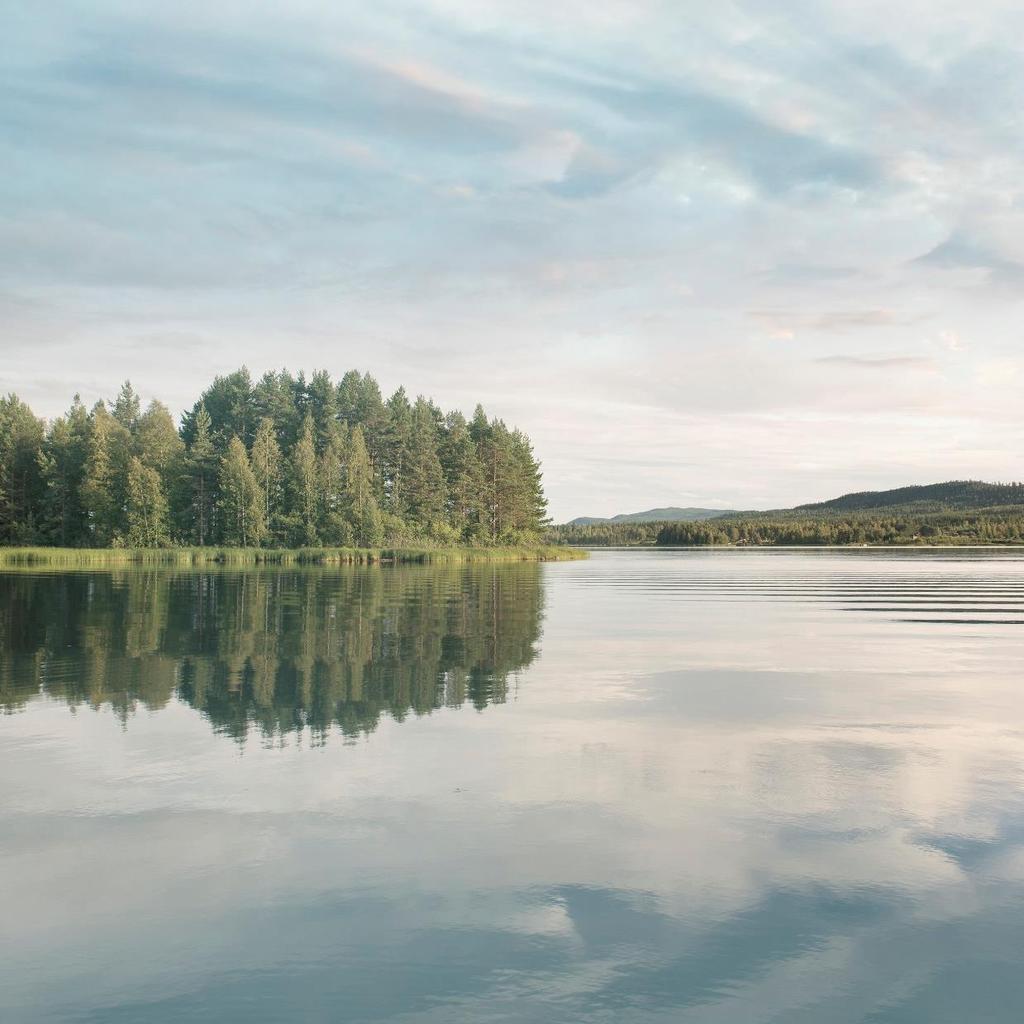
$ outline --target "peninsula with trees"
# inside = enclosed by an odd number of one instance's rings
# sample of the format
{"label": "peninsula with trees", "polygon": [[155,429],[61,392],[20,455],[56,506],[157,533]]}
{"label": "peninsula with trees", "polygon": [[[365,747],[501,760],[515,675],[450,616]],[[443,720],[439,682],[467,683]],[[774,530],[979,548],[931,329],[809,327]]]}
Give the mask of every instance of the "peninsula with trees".
{"label": "peninsula with trees", "polygon": [[14,394],[0,400],[0,547],[110,550],[221,549],[261,552],[295,550],[362,554],[433,549],[500,550],[522,557],[565,557],[538,544],[548,521],[541,471],[528,436],[477,408],[469,420],[458,411],[445,412],[426,397],[411,399],[402,387],[386,399],[372,376],[352,370],[335,382],[325,370],[311,375],[269,372],[255,381],[245,368],[214,380],[177,423],[167,406],[154,400],[145,409],[128,381],[114,399],[85,407],[77,395],[65,414],[47,423]]}

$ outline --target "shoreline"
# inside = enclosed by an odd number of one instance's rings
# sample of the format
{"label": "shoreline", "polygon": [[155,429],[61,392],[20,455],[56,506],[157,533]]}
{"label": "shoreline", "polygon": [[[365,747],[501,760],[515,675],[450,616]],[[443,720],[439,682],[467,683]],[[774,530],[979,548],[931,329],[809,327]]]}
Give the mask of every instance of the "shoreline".
{"label": "shoreline", "polygon": [[926,550],[971,549],[985,550],[998,549],[1019,550],[1024,549],[1024,541],[1006,541],[976,542],[966,543],[943,542],[923,543],[859,543],[837,544],[822,543],[780,544],[728,543],[679,545],[637,544],[609,545],[590,544],[586,545],[566,545],[580,550],[591,551],[613,550],[619,551],[693,551],[728,550],[792,550],[799,551],[828,549],[839,550]]}
{"label": "shoreline", "polygon": [[423,564],[453,564],[477,562],[534,562],[582,560],[590,556],[584,548],[538,544],[506,547],[394,548],[326,548],[270,549],[217,547],[191,548],[55,548],[44,547],[0,548],[0,570],[11,568],[100,568],[124,566],[179,567],[202,566],[315,566]]}

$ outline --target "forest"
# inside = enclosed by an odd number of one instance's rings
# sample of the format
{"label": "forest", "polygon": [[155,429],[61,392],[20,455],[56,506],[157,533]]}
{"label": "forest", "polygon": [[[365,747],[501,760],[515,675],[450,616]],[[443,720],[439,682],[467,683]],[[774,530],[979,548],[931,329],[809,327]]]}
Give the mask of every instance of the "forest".
{"label": "forest", "polygon": [[695,521],[569,523],[549,528],[547,538],[551,543],[581,546],[648,546],[787,545],[1024,544],[1024,483],[989,483],[969,479],[887,490],[851,493],[826,501],[773,511],[729,512]]}
{"label": "forest", "polygon": [[662,524],[655,538],[655,545],[703,546],[710,545],[797,545],[1024,544],[1024,507],[996,508],[967,511],[949,510],[938,512],[882,512],[836,515],[767,514],[751,517],[731,517],[703,522]]}
{"label": "forest", "polygon": [[262,548],[336,546],[522,544],[534,542],[547,522],[541,471],[527,436],[477,407],[470,420],[458,411],[445,412],[424,396],[411,400],[402,387],[385,399],[373,377],[352,370],[335,383],[325,370],[311,375],[270,372],[255,380],[245,368],[214,380],[177,424],[167,406],[154,400],[145,409],[128,381],[114,398],[86,408],[77,395],[65,414],[46,423],[14,394],[0,399],[0,545],[87,548],[156,548],[181,545]]}

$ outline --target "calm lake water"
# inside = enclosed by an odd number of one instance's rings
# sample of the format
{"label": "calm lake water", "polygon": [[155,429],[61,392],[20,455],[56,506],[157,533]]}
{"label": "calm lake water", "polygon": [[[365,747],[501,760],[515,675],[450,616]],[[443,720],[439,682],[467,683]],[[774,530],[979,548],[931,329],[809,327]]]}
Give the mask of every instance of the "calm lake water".
{"label": "calm lake water", "polygon": [[0,1020],[102,1022],[596,1022],[1017,1024],[1024,1012],[1024,559],[1016,553],[891,551],[597,552],[590,562],[539,565],[221,572],[0,573]]}

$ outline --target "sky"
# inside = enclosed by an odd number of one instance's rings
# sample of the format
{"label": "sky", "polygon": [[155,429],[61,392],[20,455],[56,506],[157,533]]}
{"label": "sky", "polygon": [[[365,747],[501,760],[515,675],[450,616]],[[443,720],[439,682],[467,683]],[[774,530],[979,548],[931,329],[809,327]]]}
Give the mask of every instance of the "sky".
{"label": "sky", "polygon": [[387,394],[400,385],[470,413],[477,402],[533,438],[555,521],[673,504],[739,508],[777,508],[850,491],[958,478],[1021,479],[1024,447],[1024,10],[1017,1],[873,0],[708,2],[423,0],[417,3],[97,0],[27,4],[0,0],[5,26],[0,78],[0,392],[14,391],[47,418],[60,414],[77,391],[87,403],[114,395],[122,379],[181,413],[215,375],[237,369],[369,370]]}

